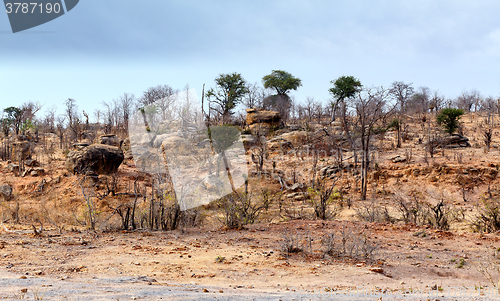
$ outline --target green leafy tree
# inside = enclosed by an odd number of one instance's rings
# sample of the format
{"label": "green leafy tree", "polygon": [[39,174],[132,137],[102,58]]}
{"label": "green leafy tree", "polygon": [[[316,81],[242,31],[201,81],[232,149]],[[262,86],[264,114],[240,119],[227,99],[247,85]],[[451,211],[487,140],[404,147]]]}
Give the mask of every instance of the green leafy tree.
{"label": "green leafy tree", "polygon": [[360,81],[356,78],[352,76],[342,76],[331,82],[334,86],[328,90],[335,98],[336,104],[345,100],[346,99],[351,98],[361,91],[362,85]]}
{"label": "green leafy tree", "polygon": [[459,125],[459,120],[461,116],[465,113],[463,109],[446,108],[442,110],[441,110],[436,117],[437,122],[444,128],[446,133],[452,134],[458,129]]}
{"label": "green leafy tree", "polygon": [[14,130],[16,135],[18,135],[22,122],[23,111],[21,108],[13,107],[9,107],[5,109],[4,110],[4,111],[7,115],[7,119]]}
{"label": "green leafy tree", "polygon": [[205,95],[209,99],[210,105],[210,109],[216,111],[223,119],[224,124],[228,122],[233,110],[237,104],[241,102],[243,98],[248,92],[245,79],[238,73],[233,73],[229,74],[220,74],[215,80],[216,88],[209,89]]}
{"label": "green leafy tree", "polygon": [[348,125],[347,110],[346,100],[353,100],[362,90],[362,85],[360,81],[356,78],[352,76],[343,76],[331,81],[334,86],[328,90],[332,95],[334,97],[334,101],[332,102],[333,112],[332,121],[335,121],[336,112],[340,106],[342,121],[342,125],[346,134],[350,146],[354,154],[355,160],[356,165],[357,163],[357,155],[356,150],[352,136]]}
{"label": "green leafy tree", "polygon": [[264,99],[264,107],[270,108],[279,112],[282,118],[282,120],[286,122],[287,118],[288,118],[291,105],[291,100],[289,94],[291,90],[297,90],[302,84],[301,80],[298,78],[285,71],[279,70],[273,70],[272,73],[263,77],[263,84],[266,89],[271,89],[277,92],[276,94],[269,96]]}
{"label": "green leafy tree", "polygon": [[263,77],[263,83],[265,88],[274,89],[277,93],[277,95],[284,95],[288,96],[288,93],[292,90],[297,90],[302,84],[300,79],[295,77],[289,73],[285,71],[279,70],[273,70],[272,73]]}

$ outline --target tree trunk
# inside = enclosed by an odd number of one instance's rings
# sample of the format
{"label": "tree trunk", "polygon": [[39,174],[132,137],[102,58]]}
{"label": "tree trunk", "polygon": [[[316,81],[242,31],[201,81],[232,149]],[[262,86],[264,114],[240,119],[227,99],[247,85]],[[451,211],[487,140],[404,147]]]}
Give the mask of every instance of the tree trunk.
{"label": "tree trunk", "polygon": [[367,191],[367,187],[369,160],[369,148],[370,132],[367,137],[362,137],[363,151],[362,155],[361,172],[361,198],[362,200],[366,200]]}

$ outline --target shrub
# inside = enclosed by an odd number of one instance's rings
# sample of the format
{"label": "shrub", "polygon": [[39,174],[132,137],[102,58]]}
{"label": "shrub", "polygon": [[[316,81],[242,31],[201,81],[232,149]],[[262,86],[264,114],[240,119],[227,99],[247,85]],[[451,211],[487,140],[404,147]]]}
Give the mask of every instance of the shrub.
{"label": "shrub", "polygon": [[269,209],[272,202],[272,198],[269,198],[267,194],[263,190],[261,199],[257,202],[252,202],[251,194],[245,193],[240,194],[232,193],[220,199],[217,206],[222,210],[223,216],[222,221],[227,228],[232,229],[239,229],[248,224],[253,224],[262,212]]}
{"label": "shrub", "polygon": [[295,253],[299,253],[303,251],[303,249],[300,245],[300,238],[298,234],[289,234],[286,230],[283,234],[282,240],[280,246],[280,250],[283,254],[287,255]]}
{"label": "shrub", "polygon": [[333,232],[327,233],[321,239],[323,246],[323,253],[333,257],[357,259],[362,258],[366,260],[371,260],[378,247],[378,244],[369,239],[368,235],[363,232],[354,234],[352,230],[344,225],[337,235]]}
{"label": "shrub", "polygon": [[377,205],[373,199],[371,202],[360,207],[356,209],[357,215],[361,220],[368,222],[388,222],[393,223],[394,219],[389,213],[387,206],[383,206],[383,207],[378,204]]}
{"label": "shrub", "polygon": [[460,117],[464,114],[464,110],[460,109],[448,108],[444,108],[446,109],[441,110],[436,117],[437,122],[444,128],[447,133],[452,134],[458,129],[459,125],[459,121]]}
{"label": "shrub", "polygon": [[483,204],[482,208],[478,208],[478,212],[475,216],[471,222],[471,226],[474,231],[479,232],[484,232],[488,233],[493,232],[500,230],[500,199],[484,198],[481,203]]}
{"label": "shrub", "polygon": [[331,206],[337,200],[341,199],[341,195],[335,188],[335,182],[333,182],[331,186],[327,188],[325,181],[320,181],[318,180],[316,189],[309,187],[308,190],[310,197],[309,201],[313,208],[314,209],[315,217],[319,219],[326,220],[335,217],[338,213],[338,208],[332,209]]}

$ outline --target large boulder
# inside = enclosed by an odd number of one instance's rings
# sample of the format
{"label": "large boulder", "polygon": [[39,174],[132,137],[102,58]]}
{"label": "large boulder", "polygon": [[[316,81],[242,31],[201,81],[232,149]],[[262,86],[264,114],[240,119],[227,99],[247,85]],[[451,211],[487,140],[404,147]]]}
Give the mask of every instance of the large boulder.
{"label": "large boulder", "polygon": [[457,134],[453,134],[444,137],[435,139],[430,142],[434,147],[459,148],[457,147],[471,147],[471,145],[468,138],[464,136]]}
{"label": "large boulder", "polygon": [[101,144],[113,146],[118,147],[120,147],[120,141],[116,135],[112,134],[105,134],[107,135],[102,135],[97,138],[95,142],[97,144]]}
{"label": "large boulder", "polygon": [[0,196],[1,196],[3,200],[7,201],[11,199],[12,197],[12,192],[13,190],[11,186],[9,185],[4,185],[0,186]]}
{"label": "large boulder", "polygon": [[279,126],[281,117],[279,112],[273,111],[268,111],[252,109],[247,109],[247,116],[246,121],[249,126],[249,129],[252,134],[258,136],[263,135],[267,135],[273,130]]}
{"label": "large boulder", "polygon": [[83,174],[88,172],[100,174],[110,174],[115,173],[124,159],[123,151],[117,147],[101,144],[94,144],[78,151],[71,151],[68,155],[66,162],[66,166],[69,171],[75,174]]}
{"label": "large boulder", "polygon": [[12,157],[13,161],[19,162],[22,160],[26,160],[30,158],[31,158],[31,152],[30,143],[26,141],[18,141],[20,142],[16,142],[12,143]]}
{"label": "large boulder", "polygon": [[191,145],[188,140],[181,137],[176,136],[172,136],[163,140],[161,145],[163,150],[167,153],[184,154],[184,155],[189,154],[193,152],[193,149]]}
{"label": "large boulder", "polygon": [[279,112],[273,111],[268,111],[252,109],[248,109],[246,110],[247,114],[246,121],[248,125],[250,125],[258,123],[267,123],[274,126],[279,126],[280,118],[281,120],[280,114]]}
{"label": "large boulder", "polygon": [[266,136],[277,127],[269,123],[257,123],[249,126],[249,130],[252,135],[261,136]]}

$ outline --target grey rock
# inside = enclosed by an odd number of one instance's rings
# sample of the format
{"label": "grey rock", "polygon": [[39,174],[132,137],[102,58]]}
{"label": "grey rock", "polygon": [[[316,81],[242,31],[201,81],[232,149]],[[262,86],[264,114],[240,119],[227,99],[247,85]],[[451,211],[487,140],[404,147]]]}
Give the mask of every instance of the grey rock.
{"label": "grey rock", "polygon": [[69,171],[76,174],[83,174],[89,172],[100,174],[110,174],[115,173],[124,159],[123,151],[117,147],[101,144],[93,144],[80,151],[71,151],[68,155],[66,162],[66,166]]}
{"label": "grey rock", "polygon": [[120,147],[120,141],[116,135],[112,134],[105,134],[107,135],[102,135],[96,139],[96,144],[101,144],[113,146],[118,147]]}
{"label": "grey rock", "polygon": [[8,166],[7,166],[9,171],[12,172],[18,172],[20,169],[19,165],[15,164],[8,164]]}
{"label": "grey rock", "polygon": [[11,186],[9,185],[3,185],[1,186],[0,187],[0,194],[5,201],[7,201],[11,199],[12,198],[12,194],[13,190]]}

